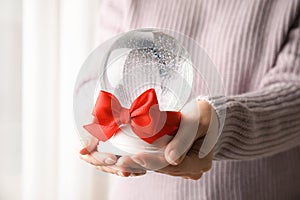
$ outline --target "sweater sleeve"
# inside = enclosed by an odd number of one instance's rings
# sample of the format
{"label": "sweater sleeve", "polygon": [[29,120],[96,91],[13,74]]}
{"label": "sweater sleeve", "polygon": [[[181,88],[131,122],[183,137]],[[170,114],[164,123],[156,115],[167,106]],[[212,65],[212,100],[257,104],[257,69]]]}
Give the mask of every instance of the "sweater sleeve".
{"label": "sweater sleeve", "polygon": [[266,74],[261,81],[256,91],[251,92],[238,95],[223,97],[210,97],[209,101],[215,109],[220,118],[224,117],[223,128],[215,147],[214,151],[216,160],[232,159],[237,160],[251,159],[275,154],[292,148],[300,145],[300,23],[299,16],[294,25],[290,30],[289,34],[277,57],[274,65]]}

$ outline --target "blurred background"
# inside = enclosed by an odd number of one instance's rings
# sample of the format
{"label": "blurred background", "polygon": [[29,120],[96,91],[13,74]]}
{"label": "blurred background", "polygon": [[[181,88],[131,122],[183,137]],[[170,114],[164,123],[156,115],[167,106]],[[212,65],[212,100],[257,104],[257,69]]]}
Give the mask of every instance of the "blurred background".
{"label": "blurred background", "polygon": [[113,182],[113,178],[96,170],[92,167],[79,159],[78,152],[81,147],[73,122],[72,109],[72,97],[74,82],[81,65],[87,56],[98,44],[97,34],[100,28],[97,24],[99,9],[101,5],[101,0],[0,0],[0,21],[1,25],[0,50],[0,167],[0,200],[14,200],[18,199],[31,200],[82,200],[107,199],[109,187]]}

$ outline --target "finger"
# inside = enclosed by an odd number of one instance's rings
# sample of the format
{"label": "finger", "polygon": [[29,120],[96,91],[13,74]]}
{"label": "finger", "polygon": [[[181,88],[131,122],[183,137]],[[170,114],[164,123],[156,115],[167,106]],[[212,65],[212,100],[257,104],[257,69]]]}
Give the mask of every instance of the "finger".
{"label": "finger", "polygon": [[142,173],[142,174],[146,173],[146,169],[135,162],[128,156],[124,156],[120,157],[117,161],[116,166],[122,167],[129,170],[132,173],[138,173],[136,174]]}
{"label": "finger", "polygon": [[[199,158],[198,154],[196,153],[199,151],[195,152],[190,151],[187,155],[187,158],[191,158],[188,160],[192,163],[194,163],[193,168],[190,170],[192,174],[199,174],[200,171],[202,173],[208,171],[211,169],[212,165],[213,152],[211,151],[208,155],[203,158]],[[189,169],[188,165],[190,164],[188,162],[184,168],[185,169]]]}
{"label": "finger", "polygon": [[129,176],[140,176],[146,174],[146,170],[137,169],[137,170],[129,168],[116,166],[117,165],[112,165],[114,166],[105,166],[111,168],[117,171],[118,172],[117,175],[122,176],[128,177]]}
{"label": "finger", "polygon": [[176,135],[175,136],[170,142],[167,146],[165,150],[165,157],[169,164],[176,165],[178,165],[183,159],[190,148],[194,141],[197,137],[198,132],[197,134],[199,123],[199,117],[200,119],[199,111],[197,103],[197,101],[192,101],[183,108],[181,112],[182,116],[179,128]]}
{"label": "finger", "polygon": [[189,179],[194,180],[198,180],[202,177],[203,173],[199,174],[188,176]]}
{"label": "finger", "polygon": [[191,169],[194,167],[190,160],[191,160],[189,156],[186,156],[182,162],[178,165],[169,165],[165,167],[158,170],[161,174],[162,173],[173,175],[179,176],[184,175],[190,174],[190,171],[194,169]]}
{"label": "finger", "polygon": [[182,162],[178,165],[177,166],[171,165],[169,165],[159,170],[159,172],[168,174],[183,175],[194,174],[192,175],[203,173],[204,171],[208,171],[211,168],[212,164],[212,159],[208,156],[202,159],[199,158],[197,153],[189,152],[188,152],[186,156]]}
{"label": "finger", "polygon": [[195,175],[186,172],[180,171],[175,172],[162,170],[157,170],[159,171],[155,171],[162,174],[173,176],[180,177],[187,179],[189,179],[193,176]]}
{"label": "finger", "polygon": [[193,157],[195,159],[198,159],[196,158],[197,156],[199,161],[198,162],[199,166],[203,172],[205,172],[211,169],[212,165],[213,155],[213,150],[212,150],[203,157],[200,157],[199,154],[199,148],[202,147],[204,138],[199,138],[199,139],[195,141],[189,152],[188,151],[189,156]]}
{"label": "finger", "polygon": [[96,166],[96,169],[100,170],[100,171],[113,174],[117,174],[118,171],[115,169],[105,166]]}
{"label": "finger", "polygon": [[124,177],[126,177],[130,176],[130,173],[129,172],[119,171],[121,170],[112,166],[96,166],[97,169],[107,173],[109,173]]}
{"label": "finger", "polygon": [[133,173],[129,176],[135,177],[136,176],[141,176],[146,174],[146,172],[142,173]]}
{"label": "finger", "polygon": [[87,155],[80,155],[80,158],[90,164],[95,166],[99,166],[102,165],[102,164],[89,154],[85,154]]}
{"label": "finger", "polygon": [[203,173],[211,169],[212,165],[213,152],[211,151],[208,155],[203,158],[199,158],[198,152],[199,152],[199,149],[197,148],[198,151],[190,151],[187,154],[187,162],[185,166],[183,167],[185,171],[186,170],[190,169],[189,165],[193,165],[193,166],[190,171],[193,174],[199,174],[199,172]]}
{"label": "finger", "polygon": [[117,157],[115,155],[108,153],[95,151],[91,153],[91,156],[95,159],[101,163],[101,165],[114,165],[117,161]]}
{"label": "finger", "polygon": [[80,155],[80,158],[89,163],[96,166],[103,166],[112,165],[116,163],[117,161],[117,159],[115,155],[110,154],[106,153],[102,153],[94,151],[93,153],[84,155]]}
{"label": "finger", "polygon": [[86,147],[84,147],[84,148],[80,150],[80,154],[85,155],[90,153],[96,150],[97,148],[97,144],[98,146],[99,141],[98,139],[92,136],[92,137],[89,138],[86,143]]}
{"label": "finger", "polygon": [[157,170],[165,167],[170,164],[166,161],[166,160],[163,154],[149,154],[142,153],[135,155],[131,157],[134,162],[135,162],[142,167],[146,169],[155,170]]}
{"label": "finger", "polygon": [[116,164],[116,166],[119,166],[131,168],[136,168],[145,169],[145,168],[133,161],[131,157],[127,156],[123,156],[119,158]]}
{"label": "finger", "polygon": [[155,172],[167,175],[172,176],[181,176],[182,177],[186,175],[187,174],[180,174],[175,172],[171,172],[162,170],[159,170],[155,171]]}
{"label": "finger", "polygon": [[184,179],[199,180],[202,176],[204,174],[201,173],[199,174],[191,174],[185,175],[187,174],[183,175],[177,174],[171,176],[175,176],[180,177]]}
{"label": "finger", "polygon": [[205,172],[209,171],[212,167],[213,153],[213,151],[211,151],[207,156],[201,159],[202,161],[203,159],[206,160],[206,164],[204,166],[203,164],[202,171]]}

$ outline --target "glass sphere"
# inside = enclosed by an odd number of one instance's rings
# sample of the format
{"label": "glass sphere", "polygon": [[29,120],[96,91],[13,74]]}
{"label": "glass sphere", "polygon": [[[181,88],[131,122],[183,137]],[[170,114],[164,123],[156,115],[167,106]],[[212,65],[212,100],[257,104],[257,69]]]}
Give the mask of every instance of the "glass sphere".
{"label": "glass sphere", "polygon": [[[100,91],[105,91],[113,94],[124,108],[129,108],[131,105],[141,94],[149,89],[154,89],[156,93],[160,111],[177,111],[181,112],[185,106],[189,105],[189,112],[191,109],[198,115],[199,115],[196,103],[196,98],[200,96],[206,96],[212,93],[222,93],[222,87],[211,77],[215,77],[216,73],[206,70],[210,68],[216,69],[205,52],[191,39],[183,35],[168,30],[148,29],[140,29],[121,34],[103,43],[91,53],[79,72],[74,92],[74,114],[76,126],[81,139],[85,146],[92,137],[83,127],[93,121],[93,117],[92,113]],[[117,155],[131,155],[142,152],[151,153],[162,153],[166,144],[174,137],[167,134],[151,144],[140,139],[131,129],[129,125],[121,125],[119,131],[115,134],[107,141],[100,141],[98,147],[98,151],[108,152]],[[194,131],[196,135],[198,126],[195,126]],[[209,81],[215,84],[208,84]],[[208,85],[212,85],[210,89]]]}

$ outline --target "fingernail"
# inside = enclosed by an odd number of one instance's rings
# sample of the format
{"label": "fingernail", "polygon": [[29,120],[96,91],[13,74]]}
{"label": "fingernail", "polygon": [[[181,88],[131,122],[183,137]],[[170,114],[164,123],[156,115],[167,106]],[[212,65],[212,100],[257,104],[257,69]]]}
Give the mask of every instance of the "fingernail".
{"label": "fingernail", "polygon": [[200,159],[204,158],[206,155],[204,152],[200,151],[198,155]]}
{"label": "fingernail", "polygon": [[131,176],[134,177],[144,175],[147,173],[145,172],[143,173],[132,173]]}
{"label": "fingernail", "polygon": [[105,161],[106,164],[111,165],[115,163],[116,161],[109,157],[110,158],[106,158]]}
{"label": "fingernail", "polygon": [[123,172],[123,176],[126,177],[130,176],[131,173],[129,172]]}
{"label": "fingernail", "polygon": [[176,151],[174,150],[170,151],[170,152],[167,157],[169,162],[174,165],[177,165],[178,164],[177,159],[178,161],[179,157]]}
{"label": "fingernail", "polygon": [[79,153],[82,155],[86,155],[91,153],[87,150],[86,146],[85,148],[81,149]]}
{"label": "fingernail", "polygon": [[141,166],[145,166],[145,162],[141,159],[133,157],[132,156],[132,160]]}

